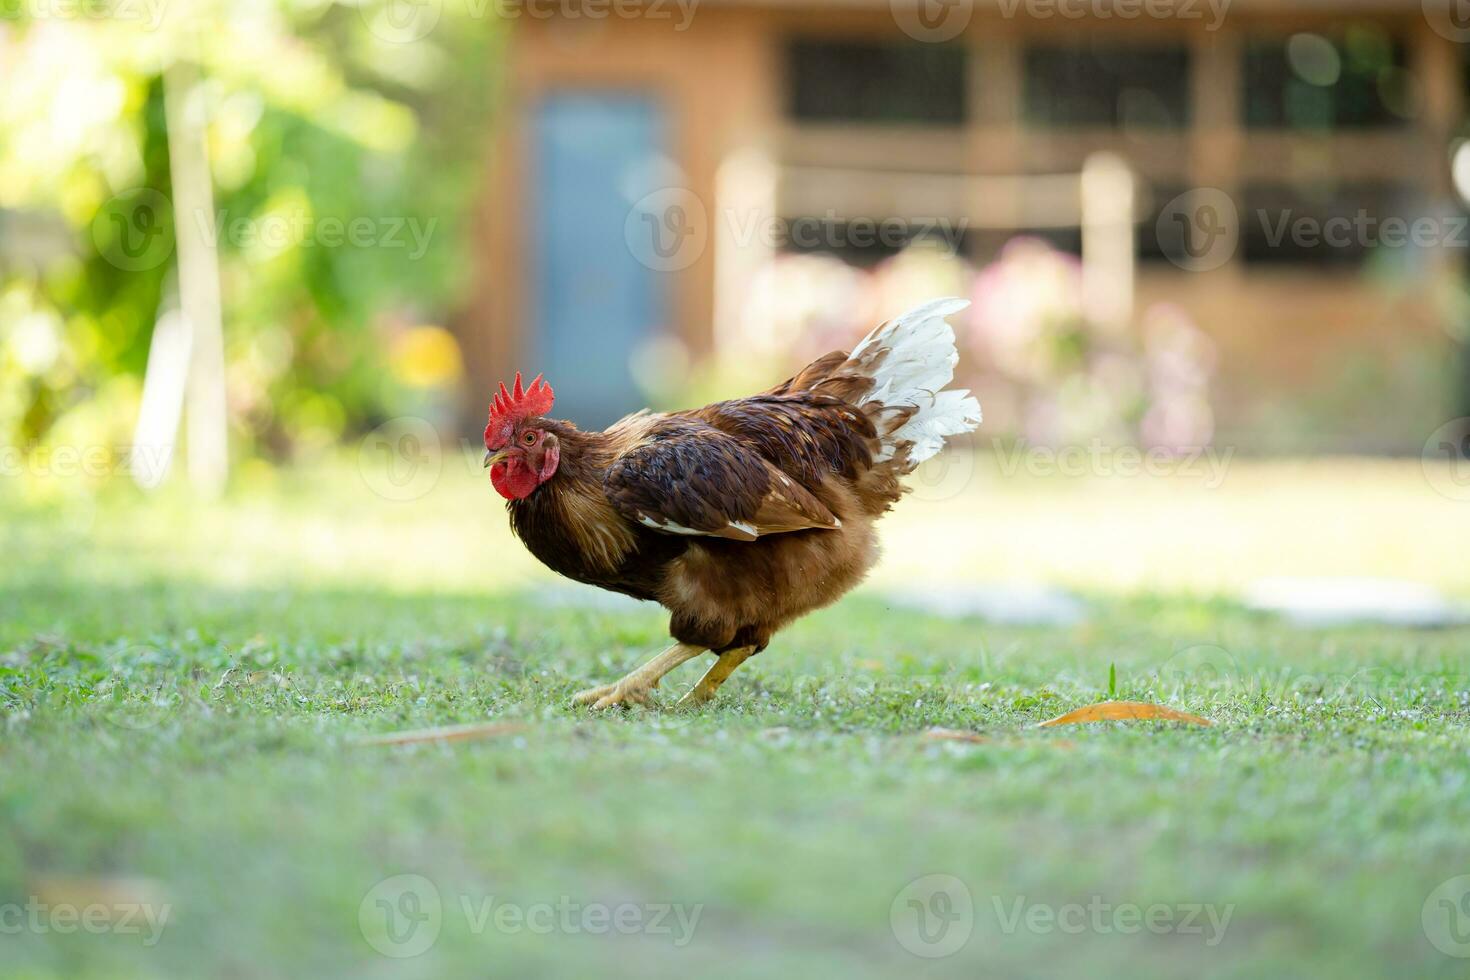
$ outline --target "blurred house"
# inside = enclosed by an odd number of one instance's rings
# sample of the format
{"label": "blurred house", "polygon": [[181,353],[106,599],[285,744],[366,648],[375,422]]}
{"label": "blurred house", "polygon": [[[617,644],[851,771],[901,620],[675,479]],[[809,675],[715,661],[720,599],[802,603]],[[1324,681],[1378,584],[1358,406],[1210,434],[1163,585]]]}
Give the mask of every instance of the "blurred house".
{"label": "blurred house", "polygon": [[[1468,235],[1458,226],[1450,157],[1462,120],[1463,70],[1454,22],[1407,0],[1358,0],[1341,11],[1306,0],[737,0],[525,1],[514,9],[507,95],[484,222],[485,279],[465,336],[470,371],[480,389],[517,367],[546,372],[571,416],[593,424],[641,402],[636,357],[658,338],[677,338],[695,362],[735,343],[754,272],[779,251],[825,250],[861,266],[891,253],[910,239],[945,234],[973,266],[984,266],[1012,236],[1032,232],[1081,255],[1102,283],[1098,315],[1129,323],[1135,312],[1161,300],[1181,305],[1217,345],[1219,437],[1269,445],[1280,414],[1308,404],[1320,448],[1411,449],[1423,422],[1448,409],[1446,394],[1426,379],[1450,359],[1443,286],[1458,274]],[[1386,218],[1435,220],[1419,241],[1384,248]],[[1084,194],[1089,159],[1103,178]],[[1328,218],[1351,227],[1321,240]],[[1119,184],[1116,160],[1133,176]]]}

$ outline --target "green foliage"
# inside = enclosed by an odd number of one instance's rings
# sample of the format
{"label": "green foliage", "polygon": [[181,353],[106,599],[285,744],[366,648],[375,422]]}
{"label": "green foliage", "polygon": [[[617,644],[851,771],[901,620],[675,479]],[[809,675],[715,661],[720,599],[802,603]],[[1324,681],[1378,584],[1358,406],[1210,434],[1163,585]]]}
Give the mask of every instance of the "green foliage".
{"label": "green foliage", "polygon": [[[463,298],[468,274],[467,236],[484,170],[503,33],[493,5],[454,2],[413,8],[431,20],[402,25],[385,5],[282,0],[246,8],[207,0],[192,4],[132,4],[104,17],[29,16],[0,38],[0,83],[13,95],[0,110],[0,391],[0,443],[125,444],[136,412],[154,322],[174,293],[174,232],[211,223],[223,291],[231,420],[237,446],[283,453],[308,450],[399,411],[429,413],[450,404],[459,373],[457,349],[430,330],[427,362],[421,326],[443,324]],[[183,60],[198,65],[197,108],[203,111],[215,194],[213,215],[174,214],[163,77],[168,65]],[[128,254],[129,236],[158,231],[158,249],[139,259]]]}

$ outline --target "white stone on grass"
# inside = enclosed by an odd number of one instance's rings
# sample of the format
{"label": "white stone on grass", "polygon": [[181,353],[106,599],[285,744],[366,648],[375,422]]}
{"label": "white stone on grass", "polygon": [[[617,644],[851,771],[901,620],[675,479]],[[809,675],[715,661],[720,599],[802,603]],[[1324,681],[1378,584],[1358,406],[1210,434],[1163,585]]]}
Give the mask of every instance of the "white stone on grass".
{"label": "white stone on grass", "polygon": [[951,619],[974,617],[1001,625],[1072,625],[1086,618],[1086,605],[1075,596],[1057,588],[1041,585],[1015,583],[984,585],[947,585],[889,590],[881,595],[895,605]]}
{"label": "white stone on grass", "polygon": [[1253,610],[1278,614],[1295,625],[1314,627],[1362,624],[1374,624],[1423,628],[1446,627],[1470,623],[1470,608],[1453,602],[1431,586],[1406,580],[1358,577],[1272,577],[1258,580],[1246,588],[1243,601]]}

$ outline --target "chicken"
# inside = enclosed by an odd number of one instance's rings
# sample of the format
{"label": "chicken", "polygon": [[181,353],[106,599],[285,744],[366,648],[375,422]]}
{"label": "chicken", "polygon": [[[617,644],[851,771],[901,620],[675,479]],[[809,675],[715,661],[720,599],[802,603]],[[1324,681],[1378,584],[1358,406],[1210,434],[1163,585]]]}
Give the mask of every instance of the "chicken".
{"label": "chicken", "polygon": [[717,658],[680,704],[707,702],[741,663],[765,648],[776,631],[807,612],[830,604],[859,583],[880,555],[873,525],[905,492],[898,479],[942,448],[946,438],[974,430],[981,420],[980,405],[966,390],[945,390],[958,358],[952,328],[944,319],[969,305],[960,299],[937,299],[879,326],[850,353],[832,351],[768,392],[679,413],[633,413],[601,432],[583,432],[568,422],[547,418],[555,394],[539,375],[527,388],[518,373],[511,391],[503,383],[490,408],[485,461],[494,488],[506,499],[512,530],[539,561],[570,579],[661,604],[670,611],[672,646],[618,681],[578,693],[573,700],[597,708],[651,703],[651,691],[670,670],[708,651]]}

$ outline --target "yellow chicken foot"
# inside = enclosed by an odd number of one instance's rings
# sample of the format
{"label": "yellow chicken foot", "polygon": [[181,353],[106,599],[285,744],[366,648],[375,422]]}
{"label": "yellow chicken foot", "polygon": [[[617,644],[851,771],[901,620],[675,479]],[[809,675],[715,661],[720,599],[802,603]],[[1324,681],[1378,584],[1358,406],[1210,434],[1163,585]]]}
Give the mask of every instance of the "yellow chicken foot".
{"label": "yellow chicken foot", "polygon": [[720,687],[738,667],[755,653],[755,647],[751,646],[728,650],[720,654],[715,662],[691,690],[682,697],[678,703],[680,707],[702,704],[712,699]]}
{"label": "yellow chicken foot", "polygon": [[634,703],[651,707],[651,690],[656,688],[665,674],[687,661],[704,652],[705,648],[676,643],[614,683],[584,690],[573,696],[573,703],[584,705],[589,704],[596,710],[617,706],[627,706]]}

